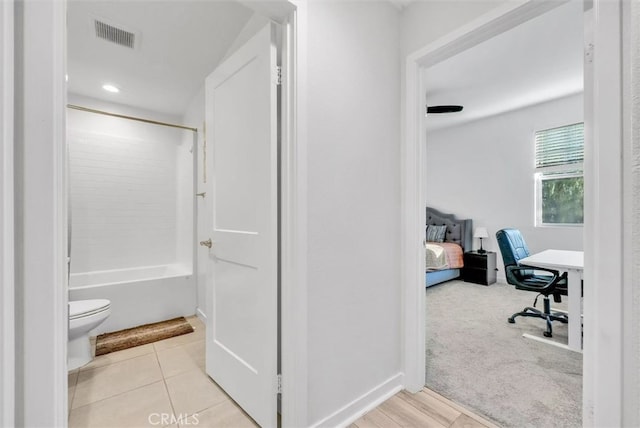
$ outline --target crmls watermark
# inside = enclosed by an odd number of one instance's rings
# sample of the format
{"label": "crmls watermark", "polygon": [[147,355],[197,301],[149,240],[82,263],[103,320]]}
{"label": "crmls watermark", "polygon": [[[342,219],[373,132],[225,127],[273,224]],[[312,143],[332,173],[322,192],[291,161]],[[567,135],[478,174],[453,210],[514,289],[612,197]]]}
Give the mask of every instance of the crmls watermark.
{"label": "crmls watermark", "polygon": [[148,421],[151,425],[158,426],[165,426],[171,424],[178,424],[182,427],[187,426],[194,426],[199,424],[198,414],[189,415],[187,414],[180,414],[176,415],[171,413],[151,413],[148,417]]}

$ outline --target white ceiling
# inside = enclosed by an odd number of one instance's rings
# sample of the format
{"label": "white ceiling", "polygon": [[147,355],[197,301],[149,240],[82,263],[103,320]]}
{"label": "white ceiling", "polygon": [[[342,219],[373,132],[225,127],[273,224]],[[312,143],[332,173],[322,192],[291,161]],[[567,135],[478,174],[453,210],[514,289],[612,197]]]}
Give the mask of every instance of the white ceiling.
{"label": "white ceiling", "polygon": [[[68,3],[68,56],[69,92],[168,114],[181,116],[207,76],[221,60],[252,15],[252,10],[235,1],[210,1],[194,0],[172,1],[114,1],[72,0]],[[426,99],[429,105],[461,104],[465,107],[462,113],[429,116],[427,125],[430,130],[451,126],[582,91],[582,53],[583,27],[581,2],[570,2],[547,13],[446,60],[424,71],[427,87]],[[93,23],[96,18],[136,33],[139,37],[136,50],[125,48],[95,37]],[[119,94],[111,94],[102,89],[103,83],[113,83],[122,90]]]}
{"label": "white ceiling", "polygon": [[[168,114],[181,115],[185,112],[190,101],[204,82],[205,78],[218,64],[252,15],[251,9],[234,1],[190,1],[110,1],[70,0],[68,4],[68,90],[73,93]],[[139,38],[136,50],[120,46],[96,37],[93,22],[96,18],[138,34]],[[120,93],[112,94],[101,89],[104,83],[112,83],[120,88]]]}
{"label": "white ceiling", "polygon": [[459,104],[464,106],[463,112],[448,114],[432,114],[427,117],[427,129],[432,130],[455,125],[581,92],[583,88],[583,21],[582,2],[570,2],[525,23],[431,67],[423,71],[427,84],[426,101],[428,105]]}

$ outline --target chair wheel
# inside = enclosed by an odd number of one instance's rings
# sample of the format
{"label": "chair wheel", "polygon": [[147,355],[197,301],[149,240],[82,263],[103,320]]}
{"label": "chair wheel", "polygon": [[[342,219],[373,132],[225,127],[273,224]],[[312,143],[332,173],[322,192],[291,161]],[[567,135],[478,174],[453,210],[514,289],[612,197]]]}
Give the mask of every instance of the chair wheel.
{"label": "chair wheel", "polygon": [[515,319],[511,318],[508,318],[508,322],[513,324],[514,322],[515,324]]}
{"label": "chair wheel", "polygon": [[552,337],[552,333],[546,331],[542,333],[544,334],[543,335],[546,337]]}

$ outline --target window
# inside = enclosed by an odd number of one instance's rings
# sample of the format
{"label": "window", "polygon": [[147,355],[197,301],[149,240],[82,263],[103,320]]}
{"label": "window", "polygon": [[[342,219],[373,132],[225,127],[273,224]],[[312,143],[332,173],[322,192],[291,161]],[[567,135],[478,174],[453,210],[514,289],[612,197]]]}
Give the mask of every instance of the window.
{"label": "window", "polygon": [[583,224],[583,217],[584,182],[583,175],[584,145],[584,123],[579,123],[571,125],[535,132],[535,153],[536,213],[536,226],[565,225],[579,226]]}

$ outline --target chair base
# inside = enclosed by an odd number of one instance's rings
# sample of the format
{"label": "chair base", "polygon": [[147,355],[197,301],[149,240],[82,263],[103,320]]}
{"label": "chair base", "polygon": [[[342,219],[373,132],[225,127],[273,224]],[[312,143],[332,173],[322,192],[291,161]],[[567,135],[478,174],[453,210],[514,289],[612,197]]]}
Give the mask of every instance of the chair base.
{"label": "chair base", "polygon": [[558,321],[564,323],[568,323],[568,315],[561,312],[552,313],[550,310],[550,305],[549,298],[545,296],[544,301],[544,310],[542,311],[534,307],[525,307],[523,311],[514,314],[508,318],[508,323],[515,323],[515,318],[519,316],[530,317],[545,319],[547,328],[542,334],[546,337],[552,337],[552,321]]}

